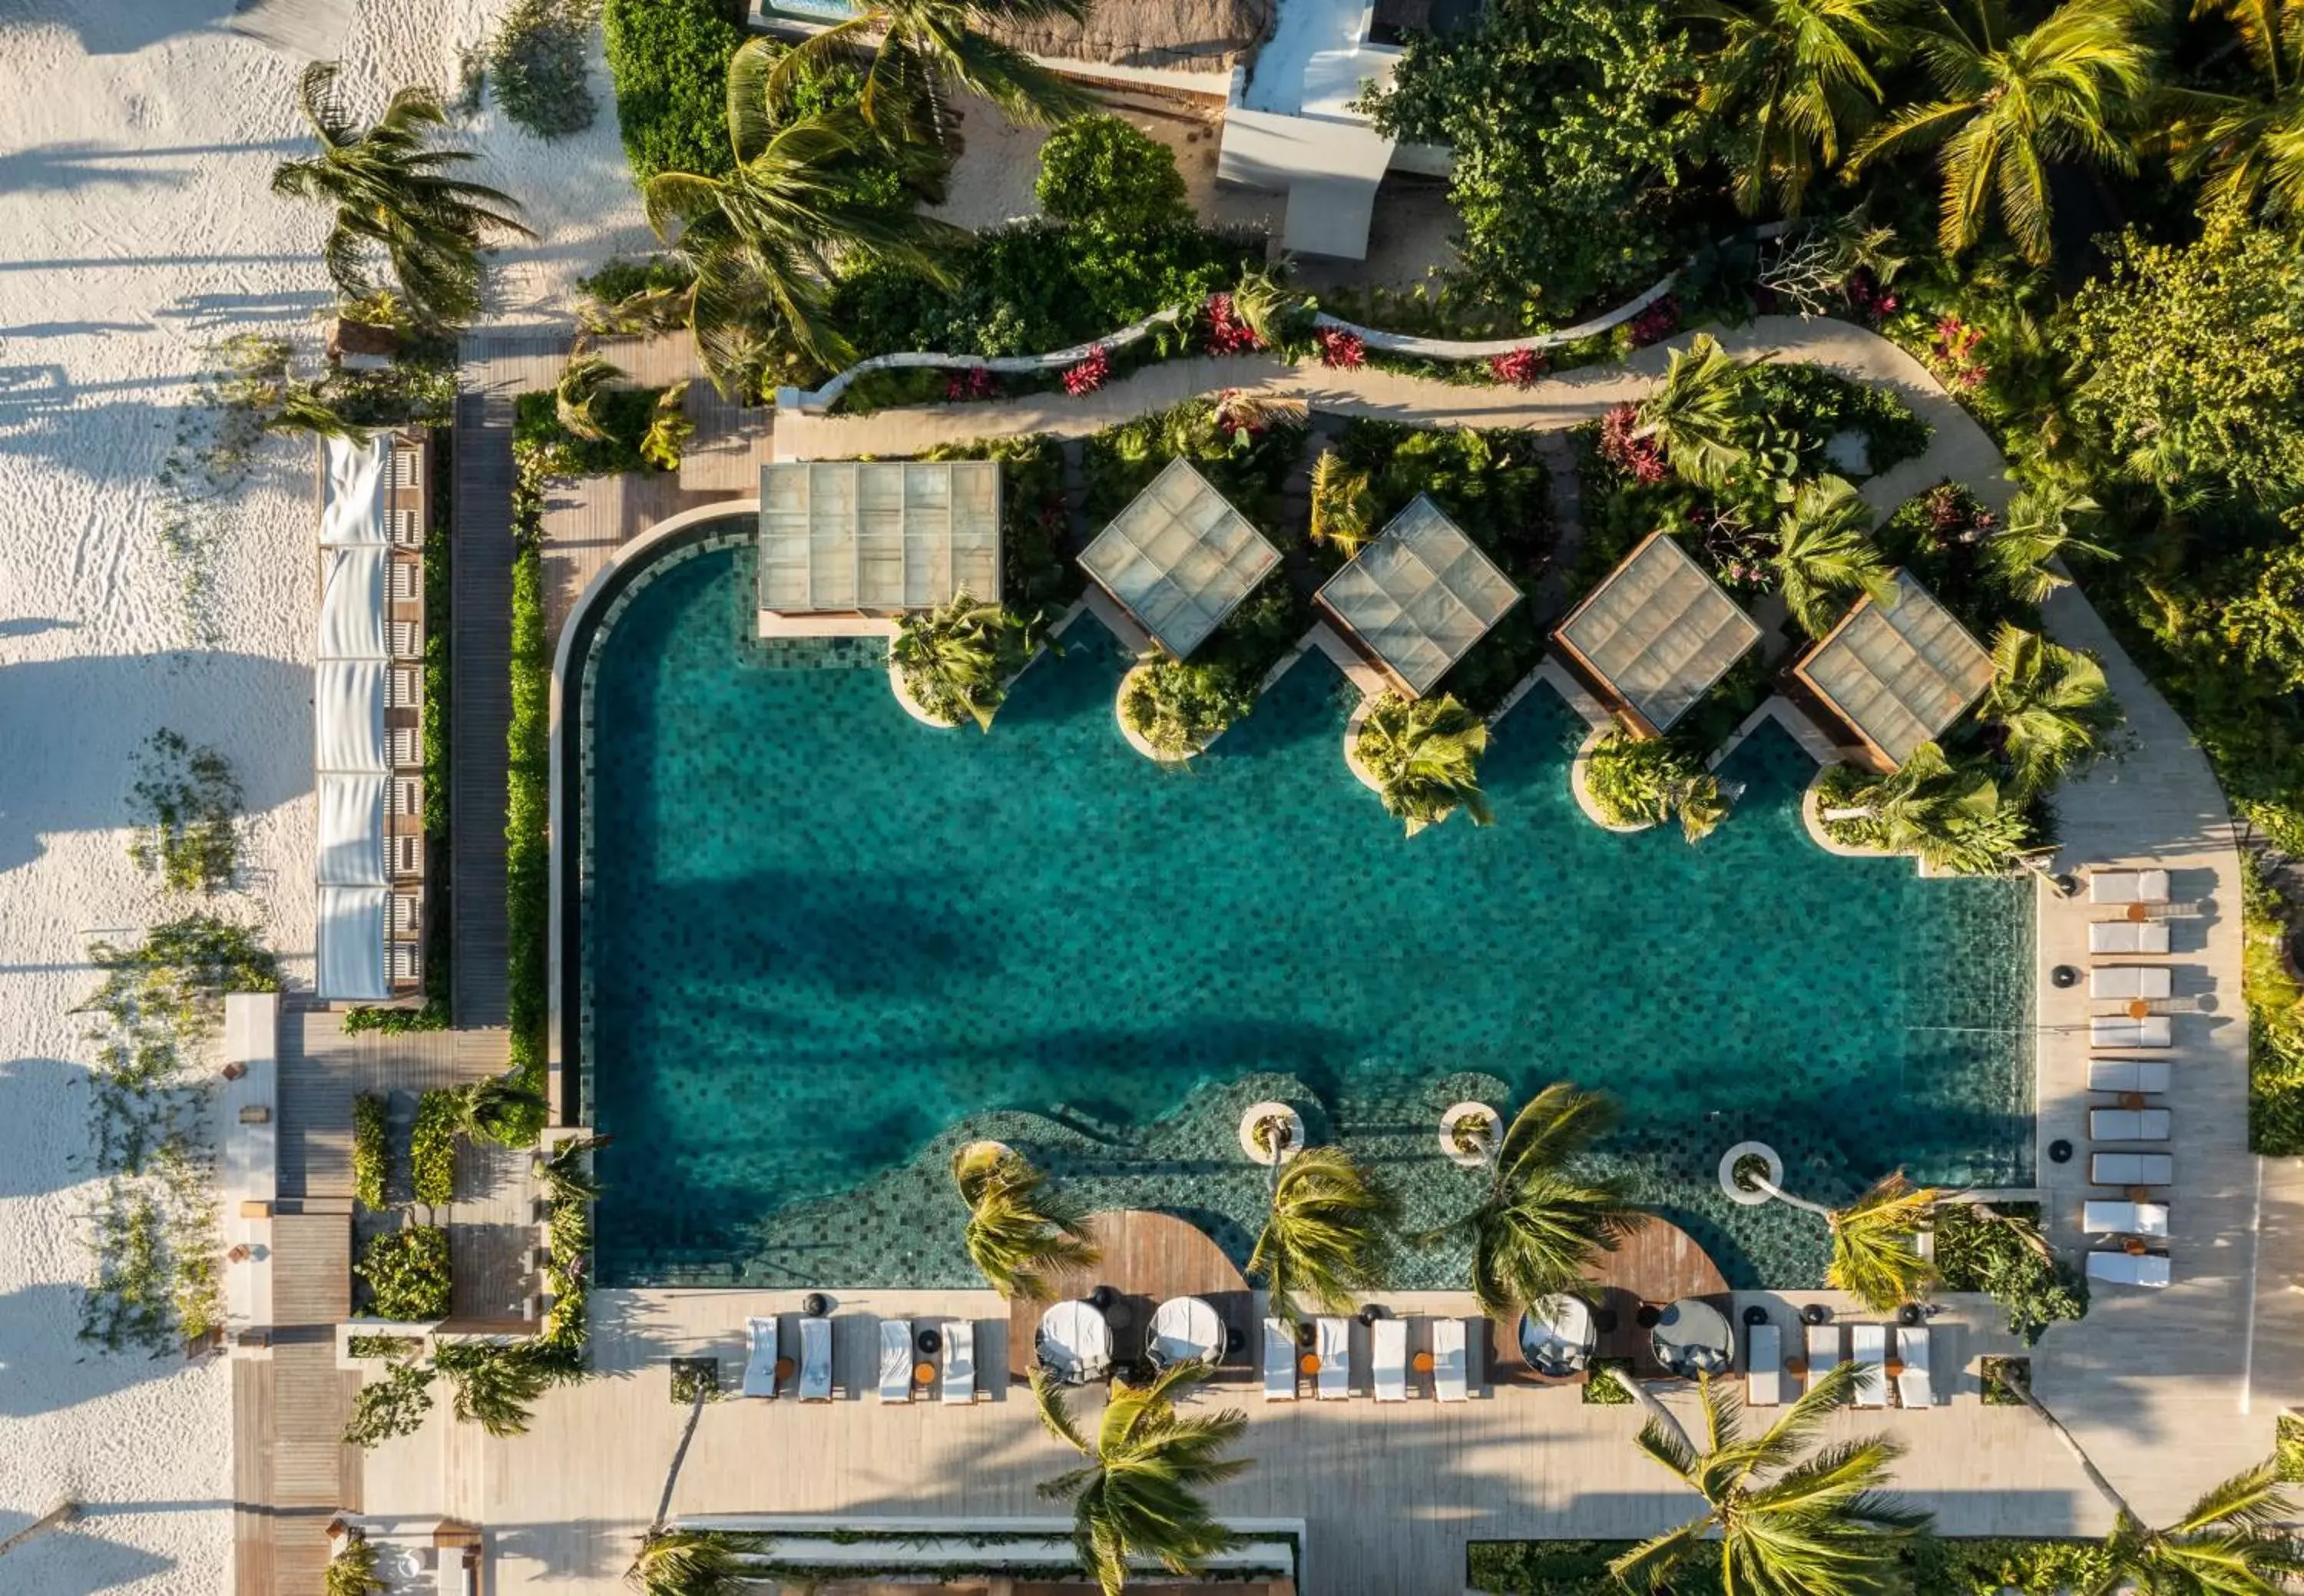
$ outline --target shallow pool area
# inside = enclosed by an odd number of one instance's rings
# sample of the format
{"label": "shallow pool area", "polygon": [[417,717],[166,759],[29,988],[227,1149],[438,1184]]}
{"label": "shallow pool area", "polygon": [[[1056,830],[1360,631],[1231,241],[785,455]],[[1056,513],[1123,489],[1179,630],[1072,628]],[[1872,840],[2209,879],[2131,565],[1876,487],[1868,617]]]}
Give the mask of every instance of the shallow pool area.
{"label": "shallow pool area", "polygon": [[[1485,772],[1497,824],[1453,819],[1410,840],[1346,770],[1341,740],[1351,690],[1317,651],[1297,663],[1207,757],[1172,771],[1129,750],[1111,709],[1127,654],[1088,617],[1021,676],[989,734],[923,728],[894,701],[878,641],[763,642],[754,637],[750,555],[739,547],[668,562],[633,587],[595,646],[586,718],[583,1107],[606,1133],[596,1269],[604,1285],[972,1286],[947,1160],[963,1141],[996,1133],[1096,1207],[1157,1207],[1190,1217],[1244,1261],[1266,1187],[1234,1141],[1240,1108],[1263,1095],[1297,1102],[1317,1140],[1339,1139],[1402,1193],[1408,1229],[1434,1228],[1470,1208],[1478,1181],[1439,1156],[1439,1114],[1466,1096],[1515,1105],[1554,1078],[1611,1091],[1624,1113],[1607,1150],[1648,1201],[1698,1236],[1735,1286],[1814,1286],[1825,1254],[1822,1223],[1778,1205],[1737,1208],[1715,1184],[1720,1154],[1746,1138],[1775,1146],[1792,1191],[1836,1201],[1893,1167],[1937,1184],[1997,1187],[2031,1183],[2030,882],[1921,880],[1908,860],[1843,860],[1817,849],[1800,826],[1799,795],[1816,767],[1771,723],[1721,768],[1741,795],[1722,829],[1694,848],[1671,828],[1620,837],[1591,825],[1569,795],[1568,762],[1583,725],[1541,684],[1500,720]],[[1461,1285],[1462,1252],[1445,1241],[1402,1251],[1400,1285]]]}

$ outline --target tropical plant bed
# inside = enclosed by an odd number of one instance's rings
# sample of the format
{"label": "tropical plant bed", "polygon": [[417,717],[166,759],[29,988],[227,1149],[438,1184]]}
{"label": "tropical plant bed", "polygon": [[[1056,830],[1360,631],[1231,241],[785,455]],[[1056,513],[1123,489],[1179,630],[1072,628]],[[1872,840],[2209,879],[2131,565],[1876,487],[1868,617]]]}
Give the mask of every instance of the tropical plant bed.
{"label": "tropical plant bed", "polygon": [[2304,992],[2283,955],[2291,911],[2280,891],[2263,871],[2253,852],[2241,850],[2243,893],[2243,994],[2249,1020],[2249,1144],[2252,1150],[2266,1156],[2290,1156],[2304,1150]]}
{"label": "tropical plant bed", "polygon": [[1011,610],[1028,617],[1038,611],[1050,620],[1080,596],[1086,580],[1077,563],[1069,531],[1062,443],[1050,436],[986,439],[935,446],[921,457],[929,461],[996,460],[1001,465],[1002,503],[1001,526],[1003,601]]}
{"label": "tropical plant bed", "polygon": [[1952,1202],[1939,1208],[1934,1228],[1934,1255],[1942,1290],[1986,1293],[2008,1313],[2010,1331],[2031,1346],[2055,1322],[2084,1318],[2090,1300],[2087,1281],[2069,1264],[2054,1257],[2039,1235],[2037,1204]]}
{"label": "tropical plant bed", "polygon": [[[2099,1542],[2081,1540],[2039,1540],[1927,1538],[1900,1545],[1894,1554],[1910,1590],[1929,1596],[2000,1596],[2010,1591],[2028,1596],[2056,1596],[2063,1592],[2091,1589],[2109,1571],[2110,1558]],[[1637,1544],[1631,1541],[1474,1541],[1468,1545],[1466,1583],[1472,1589],[1502,1596],[1622,1596],[1627,1587],[1608,1571],[1608,1563]],[[1673,1596],[1723,1596],[1717,1566],[1699,1560],[1684,1565],[1672,1578]]]}
{"label": "tropical plant bed", "polygon": [[399,1322],[426,1322],[444,1319],[450,1311],[452,1293],[448,1235],[445,1227],[416,1227],[381,1234],[369,1240],[353,1270],[367,1286],[368,1312],[374,1317]]}
{"label": "tropical plant bed", "polygon": [[455,1154],[459,1115],[453,1089],[436,1089],[424,1092],[419,1098],[411,1133],[410,1161],[411,1193],[415,1202],[432,1207],[443,1206],[453,1201]]}
{"label": "tropical plant bed", "polygon": [[642,456],[640,446],[649,431],[664,387],[608,388],[597,396],[598,419],[605,438],[586,439],[569,430],[559,420],[556,394],[548,390],[523,393],[515,399],[514,447],[532,455],[546,475],[559,477],[595,476],[659,469]]}

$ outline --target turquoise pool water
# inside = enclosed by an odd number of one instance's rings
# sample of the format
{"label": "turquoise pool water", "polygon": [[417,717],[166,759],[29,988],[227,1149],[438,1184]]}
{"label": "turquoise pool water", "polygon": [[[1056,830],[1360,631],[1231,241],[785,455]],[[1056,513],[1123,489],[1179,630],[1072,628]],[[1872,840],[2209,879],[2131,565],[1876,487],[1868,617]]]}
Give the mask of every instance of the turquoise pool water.
{"label": "turquoise pool water", "polygon": [[[1325,658],[1300,661],[1246,720],[1187,772],[1159,769],[1123,744],[1111,710],[1125,654],[1088,618],[1021,679],[990,735],[921,728],[894,703],[878,643],[763,644],[752,637],[748,552],[691,556],[640,585],[597,649],[589,750],[587,1100],[606,1150],[597,1270],[606,1284],[973,1285],[944,1162],[961,1140],[995,1133],[1054,1168],[1093,1202],[1185,1211],[1244,1258],[1264,1188],[1233,1142],[1240,1108],[1276,1093],[1385,1171],[1421,1225],[1461,1212],[1472,1188],[1436,1151],[1438,1112],[1459,1097],[1525,1093],[1563,1076],[1616,1094],[1625,1119],[1609,1150],[1652,1202],[1699,1235],[1736,1284],[1804,1286],[1821,1278],[1822,1227],[1781,1206],[1739,1210],[1719,1194],[1714,1171],[1731,1142],[1762,1136],[1784,1154],[1792,1187],[1831,1201],[1899,1164],[1920,1179],[1989,1186],[2030,1183],[2029,890],[2021,883],[1920,881],[1908,862],[1839,860],[1806,840],[1796,806],[1814,766],[1771,724],[1723,767],[1745,792],[1723,829],[1694,849],[1670,830],[1616,837],[1588,824],[1570,798],[1566,768],[1580,724],[1540,685],[1501,722],[1487,769],[1498,824],[1450,823],[1408,840],[1342,763],[1347,688]],[[1402,1284],[1456,1285],[1463,1260],[1444,1244],[1405,1258]]]}

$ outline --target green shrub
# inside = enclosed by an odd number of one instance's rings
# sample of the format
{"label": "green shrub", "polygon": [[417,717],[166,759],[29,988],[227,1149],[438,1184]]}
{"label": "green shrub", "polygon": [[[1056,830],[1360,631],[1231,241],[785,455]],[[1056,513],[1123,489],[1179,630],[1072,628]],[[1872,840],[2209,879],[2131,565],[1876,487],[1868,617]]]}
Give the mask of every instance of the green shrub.
{"label": "green shrub", "polygon": [[387,1099],[374,1093],[361,1093],[355,1099],[353,1107],[352,1170],[355,1199],[366,1208],[379,1211],[386,1208],[392,1159]]}
{"label": "green shrub", "polygon": [[[1926,1537],[1896,1544],[1895,1555],[1905,1574],[1900,1587],[1921,1596],[1999,1596],[2011,1590],[2030,1596],[2058,1596],[2063,1592],[2096,1589],[2110,1569],[2109,1555],[2099,1542],[2071,1540],[1956,1539]],[[1624,1596],[1627,1587],[1606,1570],[1609,1561],[1632,1548],[1630,1541],[1473,1541],[1468,1545],[1466,1582],[1471,1588],[1502,1596]],[[1717,1566],[1697,1558],[1673,1574],[1673,1596],[1721,1596]]]}
{"label": "green shrub", "polygon": [[1602,736],[1590,750],[1585,770],[1586,791],[1598,812],[1613,826],[1656,826],[1677,816],[1690,842],[1698,841],[1717,826],[1727,807],[1719,784],[1690,745],[1673,738],[1643,738],[1619,730]]}
{"label": "green shrub", "polygon": [[993,459],[1002,465],[1002,578],[1006,604],[1020,613],[1060,611],[1079,596],[1086,581],[1069,548],[1062,445],[1054,437],[1036,436],[937,446],[922,457],[931,461]]}
{"label": "green shrub", "polygon": [[[515,1082],[542,1099],[547,1088],[549,859],[549,735],[551,650],[545,623],[541,553],[534,542],[523,539],[512,572],[512,714],[508,734],[509,755],[506,845],[510,1046]],[[533,1142],[549,1116],[536,1113],[521,1142]]]}
{"label": "green shrub", "polygon": [[2030,1359],[2025,1356],[1986,1356],[1979,1361],[1982,1401],[1985,1405],[2025,1406],[2022,1396],[2007,1388],[2012,1381],[2019,1391],[2029,1391]]}
{"label": "green shrub", "polygon": [[2304,1417],[2294,1413],[2283,1413],[2276,1419],[2274,1460],[2276,1475],[2283,1481],[2293,1483],[2304,1481]]}
{"label": "green shrub", "polygon": [[533,456],[546,475],[577,477],[606,475],[655,469],[641,451],[665,388],[607,388],[597,396],[597,412],[606,437],[600,439],[581,438],[568,430],[558,419],[555,394],[548,390],[521,394],[516,400],[514,446]]}
{"label": "green shrub", "polygon": [[1746,392],[1748,409],[1781,417],[1798,430],[1814,455],[1802,461],[1809,474],[1826,468],[1822,448],[1834,434],[1846,429],[1857,432],[1866,439],[1868,473],[1878,474],[1926,453],[1932,431],[1892,389],[1851,380],[1820,366],[1788,361],[1765,364],[1750,373]]}
{"label": "green shrub", "polygon": [[1060,221],[1081,224],[1112,235],[1187,225],[1192,217],[1185,186],[1170,149],[1115,115],[1079,117],[1055,129],[1043,147],[1034,194],[1046,214]]}
{"label": "green shrub", "polygon": [[445,1318],[451,1307],[450,1252],[446,1229],[436,1227],[415,1227],[377,1235],[368,1243],[353,1271],[367,1286],[372,1316],[402,1322],[424,1322]]}
{"label": "green shrub", "polygon": [[362,1386],[354,1399],[353,1409],[342,1437],[343,1443],[366,1448],[415,1433],[433,1405],[429,1388],[435,1373],[428,1364],[412,1362],[394,1363],[381,1380]]}
{"label": "green shrub", "polygon": [[139,828],[128,845],[131,860],[141,870],[157,874],[171,890],[213,895],[230,887],[238,867],[241,790],[223,754],[212,747],[192,744],[178,734],[162,728],[149,739],[139,761],[139,776],[131,792],[131,818]]}
{"label": "green shrub", "polygon": [[355,1535],[330,1560],[326,1570],[323,1596],[368,1596],[389,1590],[389,1586],[377,1573],[377,1548],[364,1538]]}
{"label": "green shrub", "polygon": [[2241,850],[2243,891],[2243,993],[2249,1014],[2250,1048],[2250,1148],[2264,1156],[2291,1156],[2304,1151],[2304,992],[2282,962],[2282,946],[2290,933],[2288,904],[2260,869],[2254,853]]}
{"label": "green shrub", "polygon": [[2054,1258],[2038,1232],[2036,1206],[1951,1203],[1938,1209],[1934,1235],[1936,1261],[1941,1286],[1947,1291],[1987,1293],[2008,1313],[2010,1331],[2032,1346],[2053,1322],[2084,1318],[2089,1302],[2086,1280],[2067,1263]]}
{"label": "green shrub", "polygon": [[1612,1375],[1611,1370],[1631,1371],[1631,1360],[1618,1358],[1597,1358],[1592,1361],[1588,1380],[1580,1390],[1583,1404],[1597,1405],[1630,1405],[1636,1400]]}
{"label": "green shrub", "polygon": [[394,1335],[370,1334],[352,1336],[347,1338],[346,1350],[349,1356],[358,1359],[382,1358],[396,1363],[412,1358],[421,1352],[424,1343],[422,1337]]}
{"label": "green shrub", "polygon": [[1163,656],[1148,660],[1142,670],[1131,677],[1121,697],[1119,709],[1123,721],[1162,755],[1175,760],[1198,751],[1234,721],[1252,710],[1256,699],[1256,683],[1241,681],[1236,673],[1203,663],[1173,660]]}
{"label": "green shrub", "polygon": [[424,1092],[419,1099],[412,1130],[410,1159],[411,1188],[415,1202],[437,1207],[453,1201],[456,1132],[459,1117],[453,1089],[437,1089]]}
{"label": "green shrub", "polygon": [[[430,997],[422,1006],[411,1008],[359,1005],[344,1012],[343,1029],[347,1035],[368,1032],[390,1035],[433,1031],[447,1029],[451,1020],[444,997]],[[434,983],[430,953],[428,949],[427,987]],[[433,913],[436,920],[445,918],[436,900]]]}
{"label": "green shrub", "polygon": [[590,127],[597,110],[587,78],[587,50],[593,8],[583,0],[517,0],[503,18],[487,53],[486,66],[498,104],[514,124],[541,140],[565,138]]}
{"label": "green shrub", "polygon": [[1820,828],[1827,837],[1845,847],[1881,849],[1887,845],[1886,831],[1879,820],[1868,816],[1837,819],[1828,818],[1832,810],[1860,807],[1860,795],[1878,780],[1875,775],[1852,765],[1842,763],[1827,767],[1821,772],[1817,784],[1817,802]]}
{"label": "green shrub", "polygon": [[726,74],[729,59],[743,41],[740,7],[723,0],[606,0],[604,15],[607,56],[616,91],[618,116],[624,149],[635,179],[642,181],[661,171],[674,170],[709,175],[723,174],[733,166],[726,123]]}

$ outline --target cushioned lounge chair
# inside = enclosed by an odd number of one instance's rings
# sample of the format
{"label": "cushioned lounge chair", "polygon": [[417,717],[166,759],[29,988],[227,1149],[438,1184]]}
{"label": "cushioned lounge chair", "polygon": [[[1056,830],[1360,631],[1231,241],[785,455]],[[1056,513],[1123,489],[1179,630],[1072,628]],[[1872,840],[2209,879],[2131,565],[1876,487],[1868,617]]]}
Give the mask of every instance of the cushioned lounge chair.
{"label": "cushioned lounge chair", "polygon": [[1350,1347],[1349,1321],[1343,1318],[1322,1317],[1317,1322],[1315,1349],[1320,1361],[1316,1392],[1321,1399],[1343,1399],[1350,1396]]}
{"label": "cushioned lounge chair", "polygon": [[1267,1401],[1293,1401],[1297,1396],[1297,1346],[1292,1327],[1278,1318],[1267,1317],[1263,1321],[1264,1397]]}
{"label": "cushioned lounge chair", "polygon": [[2088,1255],[2086,1273],[2089,1279],[2102,1282],[2158,1288],[2169,1286],[2171,1278],[2170,1257],[2164,1253],[2130,1253],[2123,1251],[2094,1251]]}
{"label": "cushioned lounge chair", "polygon": [[775,1366],[778,1354],[778,1319],[773,1316],[748,1318],[748,1353],[741,1392],[744,1397],[773,1398],[779,1394]]}
{"label": "cushioned lounge chair", "polygon": [[1888,1396],[1885,1368],[1886,1354],[1886,1326],[1874,1323],[1859,1323],[1851,1328],[1853,1358],[1859,1371],[1853,1405],[1859,1407],[1880,1407],[1887,1405]]}
{"label": "cushioned lounge chair", "polygon": [[2170,951],[2170,929],[2166,921],[2122,921],[2092,922],[2088,929],[2090,954],[2096,955],[2164,955]]}
{"label": "cushioned lounge chair", "polygon": [[2160,1107],[2141,1109],[2096,1108],[2090,1111],[2089,1136],[2095,1142],[2165,1142],[2171,1138],[2172,1112]]}
{"label": "cushioned lounge chair", "polygon": [[2152,869],[2139,870],[2093,870],[2088,877],[2088,900],[2095,904],[2164,904],[2170,900],[2170,873],[2164,870]]}
{"label": "cushioned lounge chair", "polygon": [[1926,1325],[1914,1327],[1897,1326],[1895,1335],[1898,1357],[1903,1367],[1895,1380],[1899,1402],[1907,1409],[1927,1409],[1936,1403],[1932,1382],[1930,1330]]}
{"label": "cushioned lounge chair", "polygon": [[2164,1203],[2122,1201],[2087,1201],[2083,1210],[2083,1230],[2089,1235],[2130,1235],[2146,1238],[2165,1239],[2169,1234],[2169,1206]]}
{"label": "cushioned lounge chair", "polygon": [[1803,1391],[1813,1389],[1820,1380],[1842,1361],[1841,1328],[1835,1324],[1807,1326],[1805,1342],[1807,1369],[1804,1376]]}
{"label": "cushioned lounge chair", "polygon": [[1746,1404],[1749,1406],[1775,1406],[1781,1404],[1783,1363],[1780,1329],[1774,1322],[1766,1322],[1749,1327],[1747,1331]]}
{"label": "cushioned lounge chair", "polygon": [[2163,1094],[2170,1090],[2172,1065],[2165,1060],[2091,1059],[2088,1065],[2088,1091],[2103,1092]]}
{"label": "cushioned lounge chair", "polygon": [[2148,1015],[2139,1019],[2125,1015],[2096,1015],[2091,1018],[2091,1046],[2105,1049],[2166,1048],[2173,1045],[2172,1018],[2165,1015]]}
{"label": "cushioned lounge chair", "polygon": [[1461,1402],[1469,1399],[1467,1329],[1464,1320],[1450,1318],[1433,1320],[1432,1331],[1435,1396],[1439,1402]]}
{"label": "cushioned lounge chair", "polygon": [[2165,1153],[2096,1152],[2091,1155],[2090,1184],[2110,1186],[2164,1186],[2173,1181],[2173,1156]]}
{"label": "cushioned lounge chair", "polygon": [[883,1403],[910,1402],[912,1395],[912,1333],[910,1320],[884,1320],[879,1322],[880,1355],[879,1363],[879,1396]]}
{"label": "cushioned lounge chair", "polygon": [[2170,967],[2127,964],[2098,966],[2090,971],[2090,996],[2099,999],[2164,999],[2172,995],[2173,973]]}
{"label": "cushioned lounge chair", "polygon": [[1408,1399],[1408,1321],[1388,1317],[1377,1320],[1371,1328],[1373,1386],[1376,1401],[1398,1402]]}
{"label": "cushioned lounge chair", "polygon": [[977,1400],[974,1322],[946,1320],[941,1326],[942,1356],[941,1400],[947,1405],[970,1404]]}
{"label": "cushioned lounge chair", "polygon": [[832,1399],[834,1383],[832,1325],[829,1318],[808,1317],[800,1320],[800,1351],[797,1394],[800,1402],[827,1402]]}

